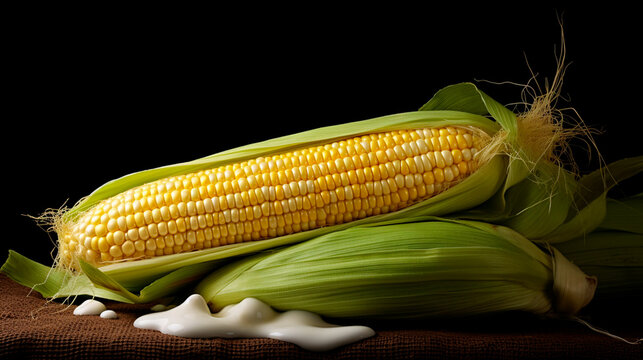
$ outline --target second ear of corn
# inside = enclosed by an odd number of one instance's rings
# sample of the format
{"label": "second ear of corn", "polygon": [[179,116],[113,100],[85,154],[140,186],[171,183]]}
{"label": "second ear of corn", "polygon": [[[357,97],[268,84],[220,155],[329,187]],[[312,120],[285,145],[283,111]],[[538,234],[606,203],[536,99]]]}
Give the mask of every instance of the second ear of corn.
{"label": "second ear of corn", "polygon": [[214,311],[248,297],[257,298],[279,309],[301,309],[336,318],[346,317],[376,319],[439,318],[470,316],[505,311],[523,311],[539,314],[574,315],[592,299],[597,280],[586,275],[556,251],[553,257],[511,229],[478,222],[418,219],[400,223],[385,223],[356,227],[332,233],[282,249],[270,251],[234,262],[214,272],[195,288],[209,303]]}

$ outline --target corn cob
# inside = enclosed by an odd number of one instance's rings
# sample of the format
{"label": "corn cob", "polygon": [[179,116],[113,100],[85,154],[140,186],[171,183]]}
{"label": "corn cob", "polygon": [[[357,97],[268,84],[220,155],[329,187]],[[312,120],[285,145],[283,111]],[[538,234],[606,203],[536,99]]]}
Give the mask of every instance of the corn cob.
{"label": "corn cob", "polygon": [[63,266],[76,267],[76,260],[81,259],[96,266],[127,260],[155,257],[243,242],[267,239],[395,211],[443,192],[476,170],[475,154],[490,139],[484,133],[471,128],[450,126],[446,127],[390,131],[358,136],[270,156],[266,156],[182,175],[165,178],[136,187],[102,201],[76,219],[58,227],[59,243],[59,261]]}

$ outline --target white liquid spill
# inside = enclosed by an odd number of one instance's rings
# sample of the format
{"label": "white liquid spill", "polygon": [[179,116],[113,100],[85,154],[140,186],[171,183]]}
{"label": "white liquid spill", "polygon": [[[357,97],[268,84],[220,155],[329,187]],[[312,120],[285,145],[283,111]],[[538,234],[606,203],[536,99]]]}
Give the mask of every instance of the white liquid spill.
{"label": "white liquid spill", "polygon": [[100,313],[100,317],[106,319],[117,319],[118,317],[118,315],[112,310],[105,310]]}
{"label": "white liquid spill", "polygon": [[73,315],[98,315],[105,311],[106,309],[105,305],[99,301],[91,299],[85,301],[75,309],[74,308]]}
{"label": "white liquid spill", "polygon": [[326,351],[373,336],[375,333],[371,328],[363,326],[339,326],[327,323],[315,314],[303,311],[289,311],[281,313],[277,313],[268,305],[254,298],[247,298],[237,304],[227,306],[215,315],[211,313],[203,296],[196,294],[187,298],[184,303],[170,310],[144,315],[136,319],[133,326],[143,329],[157,330],[165,334],[190,338],[210,338],[214,337],[233,338],[257,338],[261,337],[276,339],[296,344],[305,349],[316,351]]}

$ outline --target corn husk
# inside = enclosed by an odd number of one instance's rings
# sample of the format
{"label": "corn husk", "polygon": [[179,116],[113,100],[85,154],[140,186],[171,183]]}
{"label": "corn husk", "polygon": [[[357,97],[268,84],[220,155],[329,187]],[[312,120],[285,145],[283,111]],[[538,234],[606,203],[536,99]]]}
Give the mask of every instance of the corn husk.
{"label": "corn husk", "polygon": [[643,193],[621,199],[608,198],[607,215],[597,230],[588,235],[558,244],[557,248],[568,258],[584,271],[598,277],[599,283],[596,294],[596,300],[604,305],[615,303],[621,303],[624,299],[631,303],[642,303],[643,297]]}
{"label": "corn husk", "polygon": [[512,229],[479,222],[448,220],[433,218],[416,218],[359,226],[327,234],[300,244],[269,251],[228,264],[205,278],[196,288],[215,311],[248,297],[254,297],[280,310],[301,309],[334,318],[399,319],[442,318],[471,316],[508,311],[523,311],[539,314],[575,314],[592,299],[596,279],[587,276],[557,253],[549,254]]}
{"label": "corn husk", "polygon": [[512,187],[499,191],[496,196],[486,203],[457,216],[470,219],[495,223],[510,227],[537,243],[557,244],[587,235],[599,227],[605,218],[607,211],[609,191],[618,184],[643,172],[643,155],[618,160],[577,179],[562,168],[556,168],[549,164],[544,164]]}
{"label": "corn husk", "polygon": [[637,234],[643,234],[643,209],[643,193],[633,195],[629,195],[624,198],[607,198],[606,216],[596,230],[601,232],[608,231],[619,231]]}

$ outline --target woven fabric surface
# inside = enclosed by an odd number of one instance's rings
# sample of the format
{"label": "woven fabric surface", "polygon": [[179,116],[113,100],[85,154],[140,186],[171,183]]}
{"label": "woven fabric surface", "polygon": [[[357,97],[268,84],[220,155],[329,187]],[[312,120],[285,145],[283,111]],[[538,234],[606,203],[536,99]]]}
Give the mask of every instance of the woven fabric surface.
{"label": "woven fabric surface", "polygon": [[[150,305],[133,305],[104,301],[107,307],[118,314],[119,319],[103,319],[97,316],[74,316],[73,311],[79,301],[71,305],[64,305],[59,302],[48,302],[38,294],[0,274],[0,359],[18,358],[23,359],[199,359],[207,358],[254,359],[260,358],[281,359],[299,358],[316,359],[577,359],[643,359],[643,345],[630,345],[595,332],[578,323],[518,315],[491,317],[476,321],[463,320],[438,322],[428,321],[411,324],[394,322],[366,324],[373,327],[377,334],[368,339],[327,352],[310,352],[290,343],[269,339],[190,339],[165,335],[155,331],[138,329],[132,325],[137,317],[150,312]],[[619,327],[616,332],[621,336],[640,336],[641,332],[633,328]]]}

